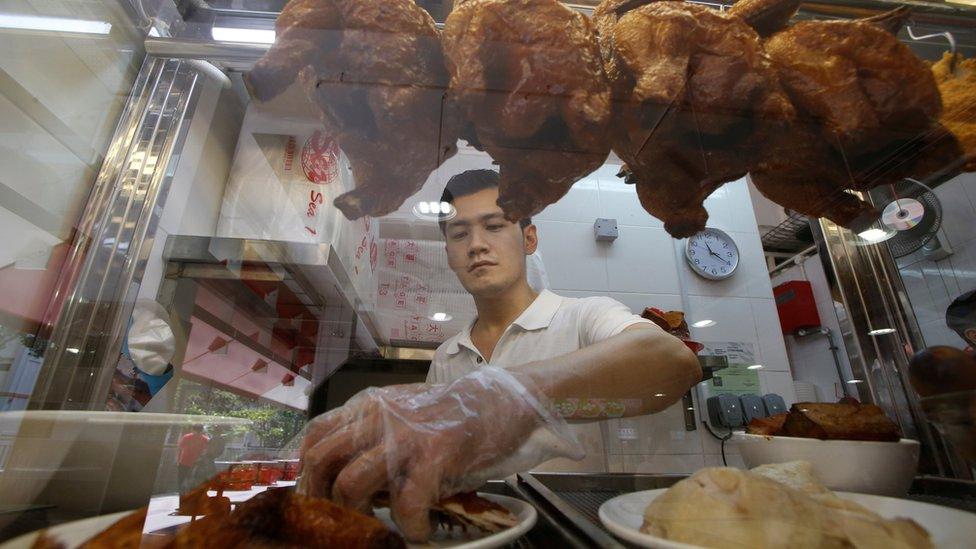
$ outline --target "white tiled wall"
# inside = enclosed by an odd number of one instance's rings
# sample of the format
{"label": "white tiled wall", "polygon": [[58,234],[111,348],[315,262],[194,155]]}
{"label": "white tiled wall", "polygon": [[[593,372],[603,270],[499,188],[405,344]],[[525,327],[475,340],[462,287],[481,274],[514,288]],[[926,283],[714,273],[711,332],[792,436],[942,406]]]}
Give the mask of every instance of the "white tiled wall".
{"label": "white tiled wall", "polygon": [[[837,372],[837,366],[826,337],[817,335],[802,337],[787,335],[786,346],[795,380],[814,384],[818,401],[827,402],[835,401],[846,393],[856,397],[856,391],[849,385],[842,385]],[[773,282],[775,286],[793,280],[805,280],[810,281],[822,326],[832,331],[835,342],[839,345],[843,344],[837,310],[825,273],[818,257],[814,256],[799,265],[779,271]],[[838,353],[838,358],[845,380],[853,379],[847,353],[841,349]]]}
{"label": "white tiled wall", "polygon": [[945,240],[954,253],[941,261],[926,260],[920,251],[898,259],[899,268],[926,345],[946,345],[961,347],[966,345],[958,335],[946,326],[945,312],[950,303],[962,293],[976,289],[976,173],[965,173],[934,189],[935,195],[939,198],[943,211],[942,230]]}
{"label": "white tiled wall", "polygon": [[[789,404],[795,399],[787,354],[780,328],[746,180],[741,180],[724,186],[705,202],[711,216],[708,225],[726,230],[736,241],[741,252],[740,272],[726,281],[708,281],[693,274],[683,261],[684,240],[674,240],[664,231],[662,223],[645,212],[638,201],[634,188],[615,176],[620,167],[608,163],[572,187],[567,196],[534,218],[539,230],[539,246],[555,293],[570,297],[609,295],[639,313],[646,306],[686,311],[690,321],[710,319],[717,323],[709,328],[692,328],[692,338],[708,341],[736,341],[752,343],[764,368],[759,372],[763,391],[781,394]],[[688,473],[704,466],[721,464],[720,445],[701,425],[696,431],[686,431],[683,406],[679,403],[660,413],[650,416],[609,421],[606,426],[608,465],[611,472]],[[620,236],[612,243],[594,241],[593,224],[597,217],[617,219]],[[732,444],[725,447],[730,464],[742,464]],[[631,439],[632,428],[637,438]]]}

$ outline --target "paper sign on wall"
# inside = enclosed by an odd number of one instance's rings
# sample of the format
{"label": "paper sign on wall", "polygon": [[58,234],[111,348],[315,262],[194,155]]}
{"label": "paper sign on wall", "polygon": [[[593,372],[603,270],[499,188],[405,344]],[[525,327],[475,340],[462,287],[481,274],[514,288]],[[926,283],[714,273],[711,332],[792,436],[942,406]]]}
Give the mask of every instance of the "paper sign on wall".
{"label": "paper sign on wall", "polygon": [[708,383],[709,395],[732,394],[736,395],[749,394],[762,395],[759,379],[759,373],[757,369],[748,369],[749,366],[756,364],[754,347],[753,343],[737,342],[704,342],[705,348],[701,354],[705,355],[724,356],[728,359],[728,367],[716,372],[714,376]]}

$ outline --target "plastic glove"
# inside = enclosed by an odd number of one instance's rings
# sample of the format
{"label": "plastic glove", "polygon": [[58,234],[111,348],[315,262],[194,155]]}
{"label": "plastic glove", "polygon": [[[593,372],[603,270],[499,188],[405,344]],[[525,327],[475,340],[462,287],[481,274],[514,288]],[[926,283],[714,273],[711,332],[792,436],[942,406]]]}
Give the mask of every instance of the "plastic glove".
{"label": "plastic glove", "polygon": [[392,515],[404,536],[413,541],[425,541],[431,533],[429,508],[444,497],[477,488],[490,478],[499,478],[524,470],[553,457],[583,458],[584,452],[563,420],[542,405],[533,390],[502,369],[485,367],[448,385],[415,384],[365,389],[343,406],[310,422],[303,445],[303,471],[300,490],[314,496],[331,497],[340,504],[367,512],[377,491],[389,490]]}

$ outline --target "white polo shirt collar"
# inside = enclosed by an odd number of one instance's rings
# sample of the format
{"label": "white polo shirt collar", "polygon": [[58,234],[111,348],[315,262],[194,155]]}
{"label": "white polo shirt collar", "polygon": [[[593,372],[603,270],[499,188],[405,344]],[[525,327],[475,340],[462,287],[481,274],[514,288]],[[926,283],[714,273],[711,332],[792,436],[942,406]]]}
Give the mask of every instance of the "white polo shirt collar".
{"label": "white polo shirt collar", "polygon": [[[548,328],[563,301],[562,297],[547,290],[542,290],[533,302],[512,322],[512,326],[517,326],[527,331],[531,331]],[[465,328],[455,340],[451,342],[446,350],[447,354],[454,355],[460,352],[460,347],[464,347],[480,355],[480,353],[471,340],[471,331],[478,318],[474,318]],[[511,326],[505,329],[507,333]]]}

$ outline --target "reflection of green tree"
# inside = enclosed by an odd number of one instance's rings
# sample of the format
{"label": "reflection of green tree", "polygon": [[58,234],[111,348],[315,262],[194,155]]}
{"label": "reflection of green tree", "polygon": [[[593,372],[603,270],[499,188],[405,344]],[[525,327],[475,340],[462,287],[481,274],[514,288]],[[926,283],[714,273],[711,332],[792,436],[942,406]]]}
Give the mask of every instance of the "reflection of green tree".
{"label": "reflection of green tree", "polygon": [[305,414],[288,408],[278,407],[217,388],[182,380],[178,389],[177,398],[180,413],[243,418],[253,422],[250,426],[235,428],[233,435],[240,435],[246,432],[251,432],[260,438],[262,446],[268,448],[280,448],[298,434],[305,422]]}

